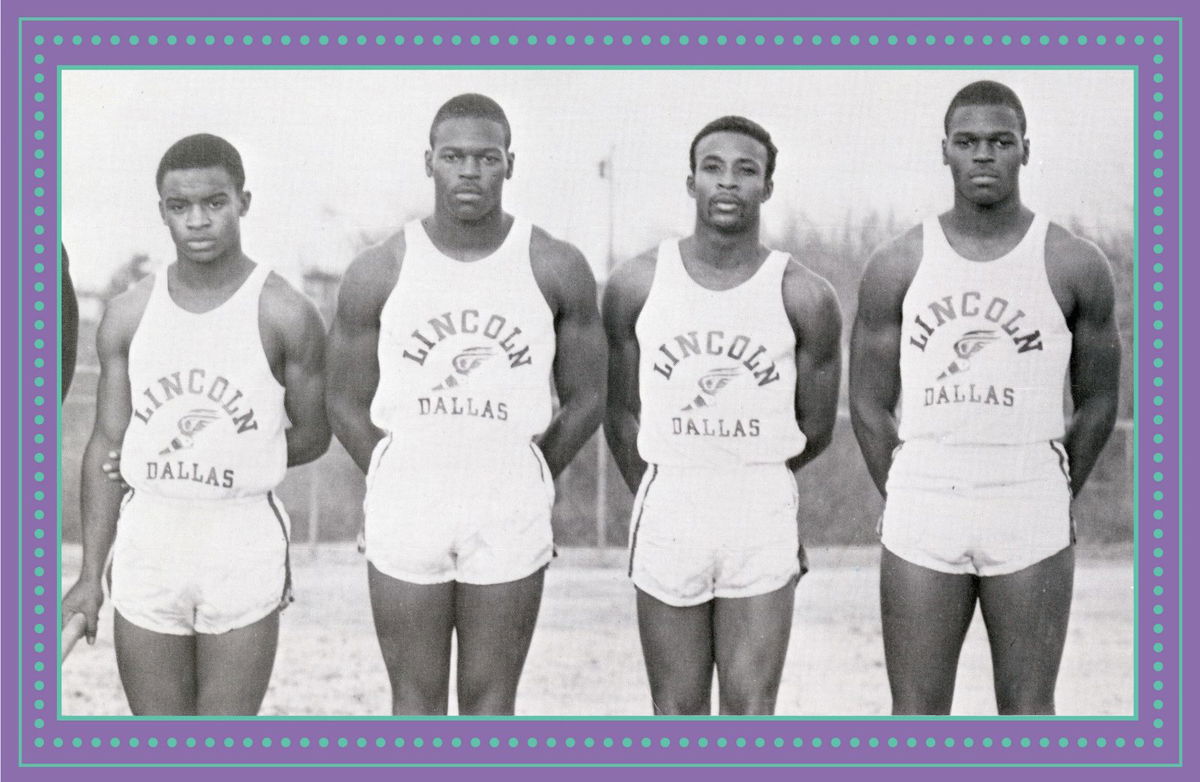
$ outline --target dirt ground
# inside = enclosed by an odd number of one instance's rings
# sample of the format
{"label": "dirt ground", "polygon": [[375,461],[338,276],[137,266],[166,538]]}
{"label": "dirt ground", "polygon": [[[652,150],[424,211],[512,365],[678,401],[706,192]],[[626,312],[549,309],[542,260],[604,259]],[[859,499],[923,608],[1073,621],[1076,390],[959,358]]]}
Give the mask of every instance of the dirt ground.
{"label": "dirt ground", "polygon": [[[624,573],[624,552],[618,549],[570,549],[562,551],[548,572],[540,617],[518,696],[519,715],[646,715],[651,707],[636,628],[633,590]],[[262,715],[385,715],[389,708],[387,680],[374,634],[368,602],[364,560],[348,544],[293,549],[293,563],[297,600],[282,616],[278,656]],[[798,589],[791,644],[777,704],[779,715],[886,715],[890,707],[881,641],[877,588],[878,551],[875,547],[818,548],[809,552],[813,568]],[[1133,572],[1130,546],[1079,550],[1072,617],[1056,695],[1060,715],[1127,715],[1133,712]],[[63,715],[125,715],[129,713],[118,679],[113,648],[111,606],[106,603],[95,647],[80,643],[62,667]],[[977,613],[962,654],[953,711],[954,715],[996,714],[991,685],[990,658],[981,618]],[[79,546],[64,546],[64,572],[73,580],[80,558]]]}

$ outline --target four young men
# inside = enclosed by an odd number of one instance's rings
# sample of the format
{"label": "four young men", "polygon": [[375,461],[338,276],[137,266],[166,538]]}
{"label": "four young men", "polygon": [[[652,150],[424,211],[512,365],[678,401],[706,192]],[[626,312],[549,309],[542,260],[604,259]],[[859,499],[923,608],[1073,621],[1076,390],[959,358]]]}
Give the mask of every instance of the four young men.
{"label": "four young men", "polygon": [[[242,254],[237,225],[250,200],[237,151],[216,136],[190,136],[169,149],[159,169],[160,208],[177,246],[177,263],[112,301],[97,336],[102,367],[96,429],[84,455],[84,573],[63,600],[63,621],[81,612],[94,639],[105,559],[111,546],[118,664],[132,710],[138,714],[255,713],[266,689],[288,580],[286,517],[271,492],[286,468],[320,456],[333,430],[367,477],[365,539],[372,610],[397,714],[447,714],[452,637],[456,639],[458,713],[511,715],[551,556],[554,480],[601,422],[626,484],[636,494],[628,549],[641,638],[655,714],[708,714],[715,668],[721,714],[772,714],[787,649],[796,583],[807,567],[798,534],[796,471],[828,446],[837,415],[842,314],[830,284],[795,260],[761,245],[759,212],[772,193],[777,151],[766,129],[743,117],[721,117],[700,130],[690,148],[687,189],[697,208],[693,233],[640,255],[615,271],[605,291],[602,328],[591,269],[577,249],[502,209],[502,191],[515,165],[508,119],[494,100],[469,93],[449,100],[433,118],[425,164],[434,185],[434,211],[356,258],[345,274],[328,345],[331,385],[324,394],[324,341],[313,305]],[[1003,85],[978,81],[958,93],[947,112],[944,157],[955,181],[955,207],[878,250],[863,277],[851,346],[851,413],[868,470],[885,497],[880,584],[886,657],[895,713],[948,713],[960,646],[978,599],[988,624],[1000,713],[1051,713],[1071,594],[1073,529],[1068,510],[1113,427],[1119,359],[1111,275],[1100,251],[1022,206],[1017,182],[1029,151],[1022,105]],[[127,495],[100,475],[104,455],[122,444]],[[1062,406],[1068,370],[1074,411],[1065,427]]]}

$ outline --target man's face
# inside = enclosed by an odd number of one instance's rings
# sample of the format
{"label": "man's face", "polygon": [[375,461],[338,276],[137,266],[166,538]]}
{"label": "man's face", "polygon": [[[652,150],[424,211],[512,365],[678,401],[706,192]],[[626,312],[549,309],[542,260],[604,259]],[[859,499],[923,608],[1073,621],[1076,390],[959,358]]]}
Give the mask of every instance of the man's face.
{"label": "man's face", "polygon": [[740,233],[757,227],[761,204],[771,196],[773,184],[766,176],[767,149],[761,142],[744,134],[731,131],[719,131],[703,137],[695,148],[695,172],[687,178],[688,193],[695,199],[698,220],[723,233]]}
{"label": "man's face", "polygon": [[436,206],[459,220],[471,222],[483,218],[501,207],[503,182],[512,175],[514,155],[505,148],[504,130],[501,124],[492,120],[470,117],[444,119],[433,131],[433,148],[425,153],[426,174],[434,179]]}
{"label": "man's face", "polygon": [[989,205],[1005,200],[1017,191],[1020,167],[1028,162],[1029,142],[1023,138],[1017,113],[1010,106],[996,105],[969,105],[956,108],[950,118],[947,137],[942,143],[944,164],[950,167],[956,191],[971,203]]}
{"label": "man's face", "polygon": [[159,210],[176,246],[178,258],[200,263],[208,263],[240,250],[240,218],[246,214],[250,203],[250,193],[237,190],[228,171],[221,167],[178,169],[166,172],[159,190]]}

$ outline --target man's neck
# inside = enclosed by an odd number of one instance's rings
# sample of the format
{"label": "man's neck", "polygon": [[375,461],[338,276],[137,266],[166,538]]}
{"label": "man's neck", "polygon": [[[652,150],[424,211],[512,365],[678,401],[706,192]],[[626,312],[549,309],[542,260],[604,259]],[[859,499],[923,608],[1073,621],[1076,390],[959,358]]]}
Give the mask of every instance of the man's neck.
{"label": "man's neck", "polygon": [[1026,222],[1028,211],[1021,202],[1018,194],[1014,193],[1012,197],[996,204],[982,205],[974,203],[956,194],[955,203],[949,215],[949,219],[955,229],[964,234],[983,237],[1003,235],[1019,228]]}
{"label": "man's neck", "polygon": [[761,246],[757,224],[747,231],[735,233],[720,232],[697,220],[692,237],[684,240],[690,257],[695,260],[711,267],[721,269],[733,269],[747,264],[756,266],[760,259]]}
{"label": "man's neck", "polygon": [[205,263],[201,263],[177,256],[174,278],[176,282],[189,289],[215,291],[231,287],[235,281],[239,285],[253,266],[253,262],[243,253],[239,247],[224,256]]}
{"label": "man's neck", "polygon": [[423,224],[430,237],[437,246],[444,251],[450,251],[455,254],[466,254],[489,253],[499,247],[504,241],[513,223],[513,217],[498,208],[491,213],[477,221],[461,221],[450,215],[437,211],[424,220]]}

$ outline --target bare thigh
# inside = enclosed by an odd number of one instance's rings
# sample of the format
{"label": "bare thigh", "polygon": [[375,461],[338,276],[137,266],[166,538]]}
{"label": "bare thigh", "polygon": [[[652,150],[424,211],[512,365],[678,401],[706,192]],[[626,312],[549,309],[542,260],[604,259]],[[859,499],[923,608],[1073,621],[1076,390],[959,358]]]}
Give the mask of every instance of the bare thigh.
{"label": "bare thigh", "polygon": [[250,625],[220,634],[197,634],[196,639],[197,713],[205,715],[229,715],[250,716],[257,715],[268,686],[276,653],[279,627],[279,610],[273,610],[270,614]]}
{"label": "bare thigh", "polygon": [[714,600],[696,606],[680,607],[670,605],[637,588],[637,610],[639,631],[655,714],[709,714],[711,710],[711,690],[714,665],[713,622]]}
{"label": "bare thigh", "polygon": [[886,664],[892,697],[894,714],[950,714],[959,657],[965,636],[975,610],[979,579],[971,575],[947,574],[910,563],[882,547],[880,578],[881,611]]}
{"label": "bare thigh", "polygon": [[114,622],[114,639],[119,673],[129,706],[134,715],[197,715],[197,696],[196,645],[195,636],[163,634],[137,626],[127,620],[117,610]]}
{"label": "bare thigh", "polygon": [[1074,547],[1068,547],[1057,554],[1015,573],[980,579],[980,604],[987,627],[992,655],[997,706],[1000,714],[1055,714],[1054,693],[1068,626],[1073,587]]}
{"label": "bare thigh", "polygon": [[713,617],[715,656],[719,685],[720,713],[725,714],[773,714],[782,672],[789,644],[793,613],[795,586],[794,581],[770,593],[742,598],[719,598],[714,601]]}
{"label": "bare thigh", "polygon": [[368,583],[374,621],[380,647],[391,685],[393,714],[434,715],[447,713],[451,638],[454,620],[455,583],[451,582],[429,585],[415,584],[387,576],[368,563]]}
{"label": "bare thigh", "polygon": [[508,715],[514,713],[516,692],[537,620],[543,589],[545,568],[539,568],[535,573],[515,581],[488,585],[456,584],[455,616],[458,651],[457,690],[460,714]]}

